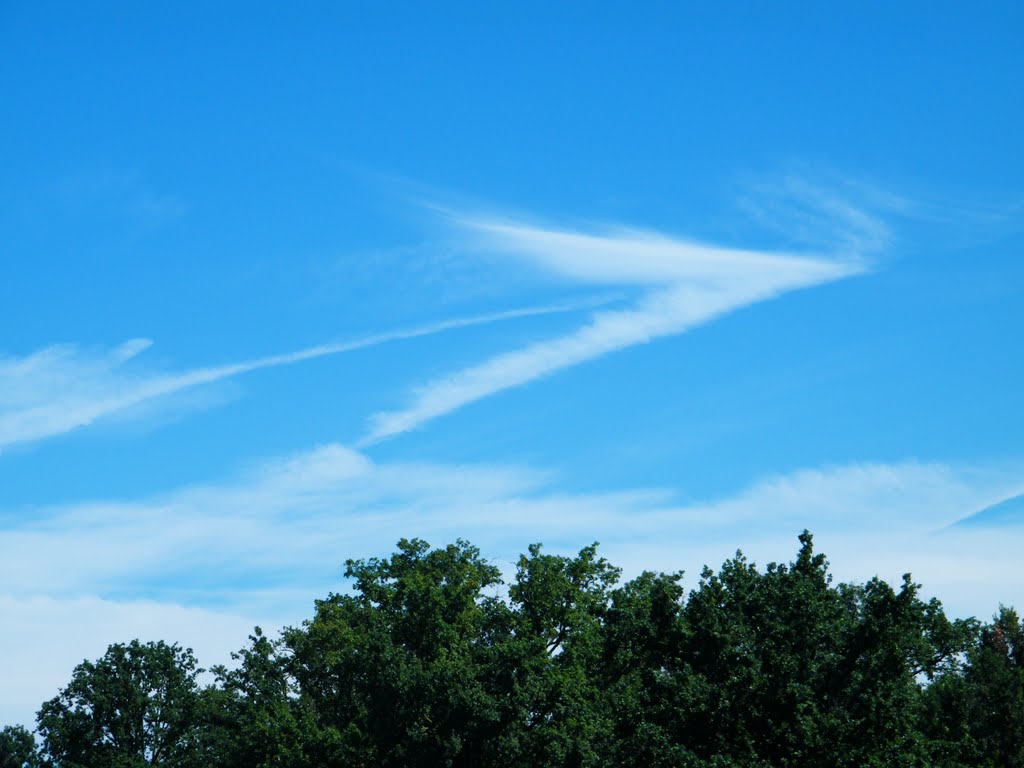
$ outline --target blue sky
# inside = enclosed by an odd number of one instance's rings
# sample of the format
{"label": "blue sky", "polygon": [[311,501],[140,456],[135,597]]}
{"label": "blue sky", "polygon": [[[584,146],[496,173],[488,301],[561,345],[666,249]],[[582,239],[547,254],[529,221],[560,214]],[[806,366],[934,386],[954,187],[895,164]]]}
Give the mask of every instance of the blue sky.
{"label": "blue sky", "polygon": [[399,536],[472,540],[501,564],[534,541],[568,552],[595,540],[630,573],[649,566],[695,573],[741,547],[760,563],[791,557],[801,528],[811,528],[841,578],[897,577],[908,569],[958,615],[990,615],[1001,601],[1024,606],[1024,574],[1016,561],[1024,530],[1012,521],[947,529],[953,522],[1024,491],[1024,365],[1019,349],[1024,322],[1024,55],[1020,4],[731,5],[683,8],[676,4],[449,5],[312,3],[285,9],[264,4],[0,3],[0,615],[20,632],[0,641],[1,721],[27,721],[79,660],[129,637],[180,639],[208,664],[224,660],[256,622],[271,628],[307,617],[312,599],[338,587],[344,558],[386,554]]}

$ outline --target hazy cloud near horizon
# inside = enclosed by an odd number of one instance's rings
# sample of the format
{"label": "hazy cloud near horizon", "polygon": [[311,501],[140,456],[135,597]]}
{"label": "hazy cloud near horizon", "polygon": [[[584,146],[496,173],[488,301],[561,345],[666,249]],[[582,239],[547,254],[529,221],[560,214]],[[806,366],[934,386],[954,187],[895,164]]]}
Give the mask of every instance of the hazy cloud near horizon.
{"label": "hazy cloud near horizon", "polygon": [[855,464],[804,470],[756,480],[735,495],[684,503],[669,489],[640,489],[601,493],[567,493],[558,489],[557,476],[525,467],[374,461],[364,454],[340,445],[329,445],[266,462],[220,484],[192,486],[152,498],[82,502],[47,509],[33,520],[6,520],[0,541],[0,607],[9,620],[43,628],[28,645],[23,635],[0,638],[0,678],[19,683],[0,711],[7,722],[23,722],[80,659],[97,656],[108,643],[133,637],[174,639],[197,648],[204,664],[227,661],[227,651],[241,646],[254,623],[270,628],[307,619],[313,599],[342,588],[342,560],[381,555],[392,549],[398,536],[420,536],[439,546],[460,537],[471,540],[510,575],[514,558],[535,540],[551,551],[571,553],[597,539],[605,556],[624,568],[626,579],[645,569],[688,571],[685,583],[691,588],[702,564],[716,566],[739,549],[761,565],[793,558],[799,531],[809,526],[840,580],[863,581],[877,574],[895,583],[907,570],[955,614],[987,616],[997,608],[991,598],[1024,605],[1024,581],[1014,540],[997,531],[981,530],[950,536],[941,529],[969,513],[1020,491],[1020,467],[970,467],[937,463]]}

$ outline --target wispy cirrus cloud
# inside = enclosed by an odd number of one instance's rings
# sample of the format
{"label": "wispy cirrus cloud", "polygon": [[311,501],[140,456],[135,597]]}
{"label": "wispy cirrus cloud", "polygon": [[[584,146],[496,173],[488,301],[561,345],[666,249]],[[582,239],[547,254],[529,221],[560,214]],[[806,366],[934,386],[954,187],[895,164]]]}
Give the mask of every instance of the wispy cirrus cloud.
{"label": "wispy cirrus cloud", "polygon": [[262,369],[288,365],[395,341],[425,336],[466,327],[537,315],[575,310],[588,304],[568,304],[553,306],[530,307],[446,320],[416,327],[386,332],[353,340],[310,347],[292,352],[223,365],[205,367],[174,373],[145,371],[129,363],[152,345],[149,339],[131,339],[110,350],[96,353],[71,345],[53,345],[23,357],[0,357],[0,452],[11,446],[33,442],[82,428],[140,405],[187,390]]}
{"label": "wispy cirrus cloud", "polygon": [[[529,262],[543,270],[581,283],[640,287],[645,292],[635,305],[624,310],[596,312],[587,323],[574,332],[499,355],[419,387],[406,407],[373,415],[361,445],[368,445],[416,428],[433,419],[488,396],[612,352],[680,333],[730,311],[792,291],[837,280],[865,271],[864,251],[847,247],[855,235],[843,235],[834,254],[813,256],[721,247],[633,229],[613,229],[598,233],[541,227],[510,220],[454,216],[453,221],[477,247],[500,251]],[[874,219],[850,206],[843,209],[844,231],[860,231],[874,225]]]}

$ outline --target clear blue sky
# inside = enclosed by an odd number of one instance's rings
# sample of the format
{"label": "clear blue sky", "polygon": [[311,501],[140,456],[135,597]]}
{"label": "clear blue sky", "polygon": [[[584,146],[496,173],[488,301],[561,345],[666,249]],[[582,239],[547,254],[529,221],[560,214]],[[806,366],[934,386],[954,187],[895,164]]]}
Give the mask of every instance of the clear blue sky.
{"label": "clear blue sky", "polygon": [[600,540],[607,555],[628,568],[700,569],[741,547],[760,563],[790,558],[800,529],[811,528],[841,578],[897,577],[908,569],[957,614],[991,615],[1001,601],[1024,607],[1024,519],[948,529],[956,520],[1024,492],[1024,97],[1024,12],[1019,3],[729,4],[425,4],[59,3],[5,1],[0,10],[0,617],[26,631],[0,641],[0,675],[15,692],[0,708],[0,721],[27,721],[81,658],[130,637],[181,639],[208,664],[224,659],[256,622],[272,628],[308,616],[312,599],[339,587],[343,559],[386,554],[398,537],[469,538],[502,564],[535,540],[561,552]]}

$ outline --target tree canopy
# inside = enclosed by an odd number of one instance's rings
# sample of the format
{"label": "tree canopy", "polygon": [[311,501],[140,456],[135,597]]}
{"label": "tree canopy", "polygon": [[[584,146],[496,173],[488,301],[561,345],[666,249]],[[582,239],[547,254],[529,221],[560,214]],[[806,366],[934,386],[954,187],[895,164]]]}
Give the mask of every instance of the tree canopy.
{"label": "tree canopy", "polygon": [[909,574],[895,587],[877,578],[862,584],[835,584],[809,533],[803,533],[793,562],[758,568],[739,552],[715,571],[706,567],[688,592],[681,573],[645,572],[625,583],[593,544],[572,557],[546,553],[539,543],[519,558],[509,581],[467,541],[434,549],[421,540],[401,540],[390,558],[347,561],[348,589],[316,601],[312,618],[272,639],[257,628],[231,667],[214,667],[209,685],[197,684],[198,663],[189,650],[162,642],[113,644],[101,659],[77,666],[67,687],[38,711],[37,744],[23,727],[0,731],[0,766],[131,768],[148,765],[245,767],[418,766],[680,766],[696,768],[831,768],[835,766],[1024,767],[1024,627],[1014,610],[1003,607],[991,623],[947,618],[938,600],[924,600]]}
{"label": "tree canopy", "polygon": [[182,766],[191,764],[195,745],[199,738],[196,708],[198,689],[196,682],[197,663],[191,651],[162,641],[143,644],[136,640],[126,644],[111,645],[104,656],[96,662],[85,661],[74,669],[71,682],[56,697],[42,705],[38,715],[38,729],[47,763],[67,768],[132,768],[150,765]]}

